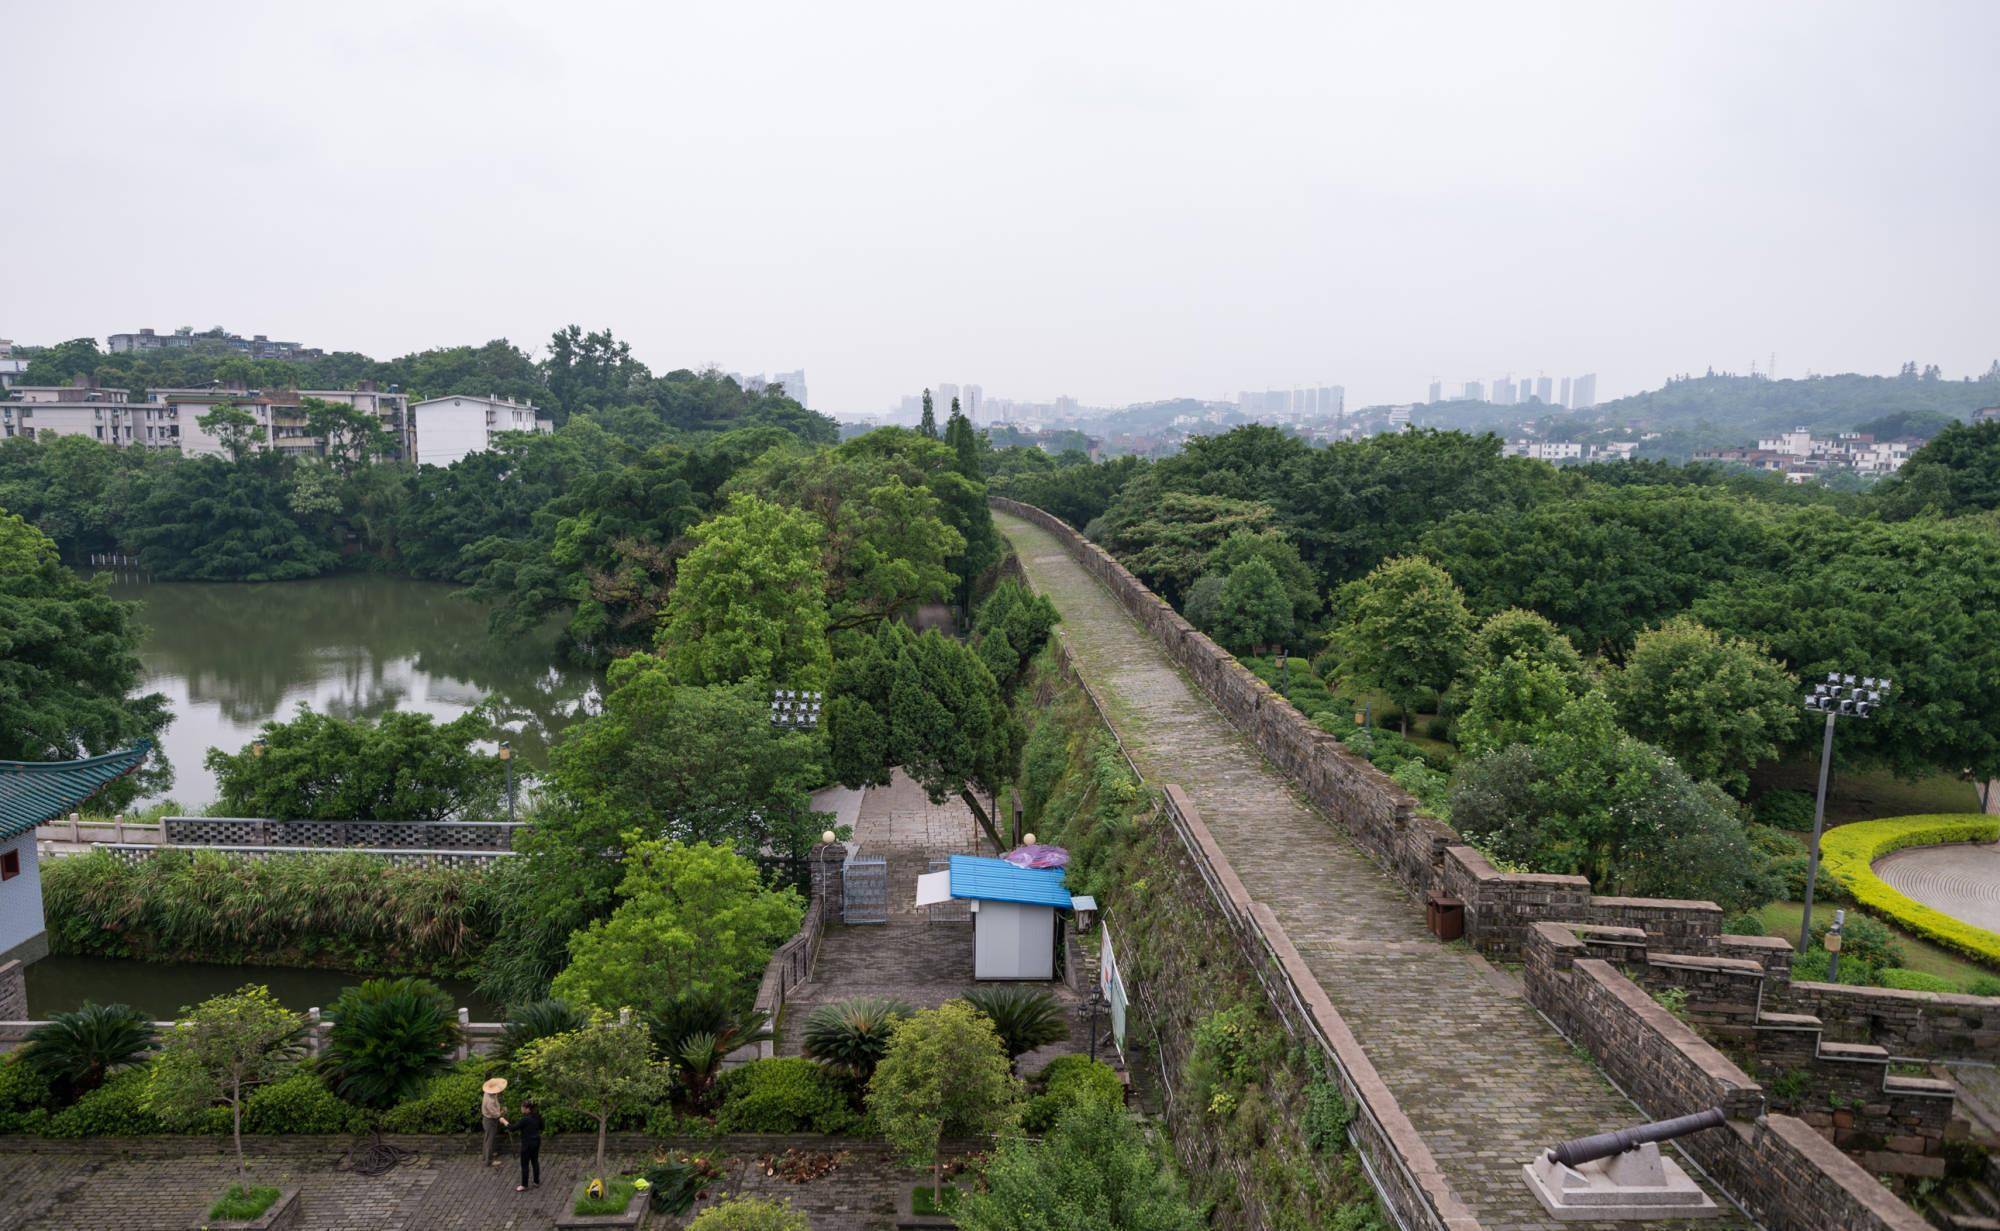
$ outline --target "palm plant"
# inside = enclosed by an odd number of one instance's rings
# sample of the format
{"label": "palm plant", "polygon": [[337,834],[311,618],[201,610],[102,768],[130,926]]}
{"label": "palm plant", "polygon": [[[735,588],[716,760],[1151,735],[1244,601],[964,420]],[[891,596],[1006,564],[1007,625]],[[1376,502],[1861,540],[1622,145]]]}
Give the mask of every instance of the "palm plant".
{"label": "palm plant", "polygon": [[520,1048],[537,1039],[581,1029],[589,1023],[587,1015],[560,999],[551,998],[525,1003],[512,1010],[502,1033],[497,1041],[494,1053],[496,1059],[511,1060]]}
{"label": "palm plant", "polygon": [[706,1107],[723,1059],[734,1049],[769,1035],[769,1015],[758,1009],[743,1009],[716,995],[683,994],[675,997],[661,1013],[647,1020],[656,1051],[677,1066],[691,1106]]}
{"label": "palm plant", "polygon": [[380,1107],[415,1096],[425,1081],[450,1065],[450,1051],[460,1038],[452,998],[430,981],[415,978],[374,979],[344,990],[330,1008],[334,1020],[320,1067],[334,1093],[351,1102]]}
{"label": "palm plant", "polygon": [[992,1022],[1011,1061],[1036,1048],[1062,1040],[1068,1036],[1068,1028],[1062,1008],[1050,993],[1032,988],[1007,987],[1003,988],[983,988],[967,993],[964,999]]}
{"label": "palm plant", "polygon": [[895,1025],[913,1012],[910,1005],[894,998],[863,996],[819,1006],[806,1019],[803,1040],[804,1054],[831,1067],[845,1070],[864,1085],[885,1053]]}
{"label": "palm plant", "polygon": [[42,1077],[65,1102],[98,1087],[112,1073],[136,1063],[153,1042],[153,1026],[139,1010],[123,1004],[100,1005],[88,1002],[77,1010],[58,1013],[28,1034],[20,1062]]}

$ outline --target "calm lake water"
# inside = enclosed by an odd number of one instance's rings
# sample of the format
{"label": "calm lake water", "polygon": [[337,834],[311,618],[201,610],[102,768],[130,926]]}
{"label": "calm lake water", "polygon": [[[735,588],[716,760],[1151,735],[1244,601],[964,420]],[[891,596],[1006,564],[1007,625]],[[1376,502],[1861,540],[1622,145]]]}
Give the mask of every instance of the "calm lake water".
{"label": "calm lake water", "polygon": [[[86,1002],[130,1004],[155,1020],[172,1020],[182,1008],[252,983],[265,984],[286,1007],[301,1012],[313,1007],[327,1008],[344,988],[362,982],[363,976],[320,970],[198,963],[162,963],[50,955],[25,967],[30,1019],[45,1019],[53,1013],[75,1009]],[[498,1021],[492,1006],[474,994],[467,981],[437,980],[458,1004],[469,1008],[472,1021]]]}
{"label": "calm lake water", "polygon": [[193,811],[217,798],[216,782],[202,764],[207,748],[241,749],[269,718],[290,716],[301,701],[340,717],[376,717],[391,709],[417,710],[447,721],[486,701],[492,705],[525,766],[541,766],[549,739],[595,700],[596,672],[557,664],[554,633],[496,638],[487,632],[487,610],[443,584],[365,574],[280,583],[162,583],[114,574],[111,594],[143,603],[145,691],[165,693],[175,717],[161,741],[176,779],[164,796]]}

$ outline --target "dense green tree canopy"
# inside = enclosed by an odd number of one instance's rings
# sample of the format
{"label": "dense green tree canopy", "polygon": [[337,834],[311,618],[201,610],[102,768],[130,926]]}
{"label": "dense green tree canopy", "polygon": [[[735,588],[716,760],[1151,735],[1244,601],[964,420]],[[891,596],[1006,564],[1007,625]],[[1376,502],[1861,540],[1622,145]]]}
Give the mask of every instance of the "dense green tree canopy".
{"label": "dense green tree canopy", "polygon": [[226,815],[284,820],[436,821],[492,818],[503,806],[505,767],[497,755],[480,751],[475,746],[489,737],[492,728],[486,715],[476,710],[444,724],[422,712],[390,711],[376,721],[337,718],[302,705],[295,719],[265,722],[256,741],[233,754],[211,747],[205,762],[215,776]]}
{"label": "dense green tree canopy", "polygon": [[1683,489],[1619,488],[1546,503],[1519,515],[1473,514],[1454,516],[1425,537],[1425,550],[1463,586],[1473,610],[1487,614],[1509,607],[1526,607],[1548,617],[1585,653],[1622,653],[1639,631],[1683,611],[1708,590],[1769,569],[1782,555],[1772,511],[1730,496]]}
{"label": "dense green tree canopy", "polygon": [[1740,795],[1749,787],[1748,771],[1760,762],[1775,759],[1790,742],[1801,712],[1797,681],[1752,642],[1724,637],[1688,618],[1679,618],[1640,634],[1623,667],[1607,676],[1606,686],[1625,730],[1673,755],[1689,773]]}
{"label": "dense green tree canopy", "polygon": [[1692,611],[1708,627],[1762,643],[1799,679],[1810,682],[1833,672],[1886,677],[1896,682],[1890,702],[1874,719],[1843,725],[1835,756],[1844,762],[1879,762],[1906,776],[1970,769],[1980,779],[2000,776],[2000,609],[2000,529],[1969,518],[1947,523],[1921,519],[1895,524],[1854,520],[1828,510],[1811,510],[1785,525],[1778,537],[1783,549],[1779,566],[1708,593]]}
{"label": "dense green tree canopy", "polygon": [[1778,886],[1747,839],[1733,803],[1714,785],[1697,782],[1664,753],[1618,730],[1611,702],[1598,691],[1573,700],[1534,746],[1516,744],[1464,764],[1453,781],[1450,799],[1453,824],[1474,844],[1502,860],[1538,872],[1586,875],[1599,893],[1712,900],[1730,910],[1753,908],[1775,897]]}
{"label": "dense green tree canopy", "polygon": [[985,1189],[972,1195],[955,1214],[957,1225],[970,1231],[1197,1231],[1208,1224],[1187,1201],[1165,1151],[1148,1142],[1144,1129],[1119,1106],[1080,1099],[1039,1142],[1017,1137],[1003,1143],[985,1173]]}
{"label": "dense green tree canopy", "polygon": [[678,679],[687,684],[728,684],[752,680],[789,688],[822,689],[832,661],[826,633],[828,621],[821,558],[825,527],[808,513],[739,493],[725,510],[693,531],[694,546],[680,564],[659,637],[659,655]]}
{"label": "dense green tree canopy", "polygon": [[1474,625],[1461,593],[1448,573],[1421,557],[1401,557],[1384,562],[1362,580],[1344,587],[1337,603],[1345,621],[1335,635],[1345,669],[1358,682],[1383,690],[1402,707],[1406,734],[1409,712],[1427,697],[1446,688],[1460,670],[1471,640]]}
{"label": "dense green tree canopy", "polygon": [[[2000,420],[1971,425],[1954,422],[1912,454],[1899,472],[1885,484],[1879,498],[1885,515],[1898,519],[1928,512],[1948,516],[2000,509]],[[2000,403],[2000,391],[1996,391],[1994,401]]]}
{"label": "dense green tree canopy", "polygon": [[770,951],[794,933],[804,907],[795,890],[765,888],[754,863],[723,846],[644,840],[628,843],[616,910],[571,938],[571,965],[553,980],[553,994],[573,1005],[588,1005],[612,1013],[625,1006],[653,1016],[665,1012],[677,996],[715,996],[747,1003]]}
{"label": "dense green tree canopy", "polygon": [[551,783],[576,806],[604,816],[607,825],[635,826],[654,836],[683,842],[720,843],[748,856],[764,852],[803,857],[821,833],[823,816],[812,811],[810,792],[823,773],[816,739],[810,734],[775,730],[770,722],[769,691],[755,684],[701,687],[678,685],[659,658],[639,653],[611,664],[602,713],[572,727],[551,753]]}
{"label": "dense green tree canopy", "polygon": [[299,463],[290,458],[265,454],[234,463],[215,457],[198,458],[147,470],[122,537],[151,575],[163,580],[292,580],[320,575],[336,566],[338,557],[325,541],[309,533],[291,505],[293,472]]}
{"label": "dense green tree canopy", "polygon": [[[137,653],[140,641],[136,605],[109,599],[100,584],[86,583],[59,562],[53,542],[17,516],[0,509],[0,760],[65,760],[109,752],[147,738],[155,739],[171,720],[163,695],[138,693],[143,676]],[[111,803],[124,802],[136,789],[163,790],[171,781],[171,771],[156,751],[136,780],[109,787]]]}
{"label": "dense green tree canopy", "polygon": [[884,622],[871,640],[854,644],[836,666],[826,706],[826,720],[833,773],[845,786],[886,785],[898,766],[923,786],[935,804],[955,793],[965,802],[996,847],[1005,847],[978,794],[993,795],[1018,763],[1023,735],[994,676],[975,649],[931,630],[919,636],[900,623]]}

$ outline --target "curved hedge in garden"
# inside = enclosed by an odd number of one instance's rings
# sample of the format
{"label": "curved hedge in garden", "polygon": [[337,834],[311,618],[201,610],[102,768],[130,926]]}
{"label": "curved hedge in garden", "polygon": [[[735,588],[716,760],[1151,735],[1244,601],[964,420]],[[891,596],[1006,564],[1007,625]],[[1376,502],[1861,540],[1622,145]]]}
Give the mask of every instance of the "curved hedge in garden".
{"label": "curved hedge in garden", "polygon": [[1872,863],[1895,851],[1914,846],[1993,841],[2000,836],[2000,817],[1962,813],[1911,816],[1852,823],[1826,831],[1821,842],[1822,867],[1848,890],[1860,905],[1878,917],[1953,950],[1989,964],[2000,966],[2000,934],[1975,926],[1911,899],[1881,880],[1873,871]]}

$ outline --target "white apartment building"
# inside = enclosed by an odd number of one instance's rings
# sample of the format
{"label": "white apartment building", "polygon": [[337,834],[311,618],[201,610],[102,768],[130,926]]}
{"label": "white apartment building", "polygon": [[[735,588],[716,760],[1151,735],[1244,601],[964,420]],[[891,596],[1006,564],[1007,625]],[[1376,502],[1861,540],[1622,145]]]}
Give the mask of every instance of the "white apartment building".
{"label": "white apartment building", "polygon": [[552,422],[538,416],[535,406],[495,396],[453,395],[420,401],[411,407],[413,461],[419,465],[448,466],[473,453],[489,450],[499,434],[506,432],[553,432]]}
{"label": "white apartment building", "polygon": [[409,425],[406,395],[369,389],[254,392],[242,389],[148,389],[145,401],[132,402],[126,390],[93,387],[85,377],[70,386],[13,388],[13,401],[0,402],[0,437],[76,435],[91,437],[110,445],[179,450],[189,456],[225,456],[223,441],[200,427],[199,419],[222,404],[232,405],[250,414],[263,432],[254,447],[294,454],[319,455],[325,443],[307,431],[301,401],[309,397],[363,408],[378,417],[407,456]]}
{"label": "white apartment building", "polygon": [[11,390],[12,400],[0,403],[0,438],[25,437],[84,436],[118,447],[133,443],[127,392],[121,389],[98,389],[81,377],[77,383],[66,386],[16,386]]}

